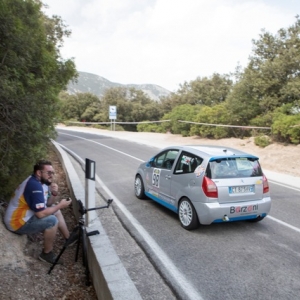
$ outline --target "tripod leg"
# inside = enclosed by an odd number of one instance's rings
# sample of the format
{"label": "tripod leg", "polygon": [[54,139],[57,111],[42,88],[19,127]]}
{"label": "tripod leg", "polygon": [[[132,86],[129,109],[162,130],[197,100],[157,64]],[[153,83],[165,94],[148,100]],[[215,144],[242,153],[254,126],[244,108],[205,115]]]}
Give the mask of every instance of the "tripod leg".
{"label": "tripod leg", "polygon": [[[64,243],[64,245],[59,254],[56,258],[54,262],[50,268],[48,272],[49,275],[51,272],[52,271],[59,260],[59,259],[65,250],[69,245],[70,238]],[[70,237],[75,235],[76,235],[80,227],[79,226],[78,224],[73,230],[70,235]]]}
{"label": "tripod leg", "polygon": [[63,248],[62,248],[59,254],[56,258],[49,270],[48,273],[49,275],[51,272],[52,271],[59,260],[59,259],[65,250],[66,248],[66,242]]}
{"label": "tripod leg", "polygon": [[[70,234],[69,238],[66,240],[66,247],[69,246],[70,243],[73,243],[74,240],[72,239],[78,234],[79,228],[81,226],[77,225],[72,231]],[[77,241],[79,238],[78,236]]]}
{"label": "tripod leg", "polygon": [[79,232],[78,237],[78,240],[76,250],[75,258],[75,262],[77,262],[78,258],[79,250],[81,241],[82,233],[82,229],[80,225],[78,228]]}
{"label": "tripod leg", "polygon": [[82,248],[83,254],[82,252],[83,265],[85,268],[85,273],[86,279],[85,283],[87,287],[88,286],[90,285],[89,274],[89,270],[87,254],[87,234],[84,228],[82,228],[82,238],[83,236],[82,243]]}

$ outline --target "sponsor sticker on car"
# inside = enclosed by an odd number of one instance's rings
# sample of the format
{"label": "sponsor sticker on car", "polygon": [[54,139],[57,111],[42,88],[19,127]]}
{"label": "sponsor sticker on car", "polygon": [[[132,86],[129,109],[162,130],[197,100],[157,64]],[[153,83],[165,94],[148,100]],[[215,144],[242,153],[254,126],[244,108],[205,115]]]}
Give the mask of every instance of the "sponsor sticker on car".
{"label": "sponsor sticker on car", "polygon": [[204,173],[205,169],[202,165],[200,165],[195,169],[194,173],[196,174],[196,177],[199,177]]}
{"label": "sponsor sticker on car", "polygon": [[159,188],[160,176],[161,170],[157,168],[156,167],[153,171],[152,178],[152,185],[158,188]]}
{"label": "sponsor sticker on car", "polygon": [[231,206],[230,209],[230,214],[247,214],[252,213],[258,211],[258,204],[254,204],[256,205],[239,206]]}

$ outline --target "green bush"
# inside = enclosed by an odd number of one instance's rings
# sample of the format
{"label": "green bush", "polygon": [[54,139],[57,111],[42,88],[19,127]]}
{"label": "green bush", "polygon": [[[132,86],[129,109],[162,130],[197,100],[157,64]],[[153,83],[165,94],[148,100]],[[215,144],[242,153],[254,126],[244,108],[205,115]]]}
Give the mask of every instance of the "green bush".
{"label": "green bush", "polygon": [[254,138],[255,145],[259,146],[260,147],[264,148],[269,145],[271,144],[271,139],[267,136],[258,136]]}
{"label": "green bush", "polygon": [[[200,123],[216,124],[220,124],[225,125],[229,124],[229,116],[225,106],[223,103],[211,107],[207,106],[203,106],[196,116],[194,117],[193,121]],[[196,124],[191,125],[190,135],[197,135],[201,137],[210,138],[220,139],[221,138],[225,138],[229,136],[229,128],[227,127],[210,125]]]}
{"label": "green bush", "polygon": [[[272,126],[272,132],[277,140],[281,142],[285,142],[289,143],[298,144],[300,143],[300,112],[294,112],[293,107],[289,105],[285,105],[287,106],[277,109],[275,113]],[[291,108],[287,111],[287,107]]]}
{"label": "green bush", "polygon": [[160,124],[156,123],[141,123],[137,125],[137,131],[140,132],[149,132],[160,133],[164,133],[165,131],[163,127]]}
{"label": "green bush", "polygon": [[109,124],[105,125],[107,124],[95,124],[91,125],[91,127],[99,129],[107,130],[120,131],[125,131],[123,127],[121,125],[117,124],[113,125]]}
{"label": "green bush", "polygon": [[184,104],[185,105],[180,105],[173,108],[172,111],[164,115],[163,118],[165,120],[170,120],[170,122],[166,122],[161,124],[161,127],[165,130],[162,132],[171,132],[174,134],[183,134],[184,136],[188,136],[190,135],[190,131],[191,123],[179,122],[179,120],[184,121],[193,121],[193,119],[196,113],[200,110],[200,106],[198,105]]}
{"label": "green bush", "polygon": [[102,124],[97,124],[93,125],[94,128],[106,130],[110,130],[111,129],[111,125],[109,124],[110,125]]}
{"label": "green bush", "polygon": [[68,119],[70,120],[65,120],[63,123],[67,126],[85,126],[85,124],[83,123],[76,123],[79,122],[77,119]]}
{"label": "green bush", "polygon": [[[119,124],[115,124],[115,126],[113,127],[115,130],[116,131],[126,131],[124,128],[124,127]],[[111,127],[108,128],[111,129]]]}

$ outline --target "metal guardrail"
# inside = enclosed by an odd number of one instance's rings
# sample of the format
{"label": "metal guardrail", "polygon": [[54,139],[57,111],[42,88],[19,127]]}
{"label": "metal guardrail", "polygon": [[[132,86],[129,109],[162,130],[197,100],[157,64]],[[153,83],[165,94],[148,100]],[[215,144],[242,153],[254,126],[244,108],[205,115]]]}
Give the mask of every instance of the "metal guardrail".
{"label": "metal guardrail", "polygon": [[217,124],[203,123],[194,122],[178,120],[178,122],[185,123],[197,124],[202,125],[210,126],[223,127],[232,127],[237,128],[254,129],[267,129],[271,130],[271,127],[264,127],[252,126],[248,126],[232,125]]}
{"label": "metal guardrail", "polygon": [[[271,130],[271,127],[248,126],[234,125],[217,124],[207,123],[203,123],[193,122],[189,121],[177,120],[177,122],[184,123],[188,123],[192,124],[209,126],[224,127],[240,128],[247,129],[266,129]],[[152,121],[132,122],[112,122],[115,124],[139,124],[158,123],[169,122],[172,120],[160,120],[158,121]],[[88,124],[92,125],[101,124],[105,124],[109,125],[112,123],[110,122],[78,122],[68,121],[68,123],[77,124]]]}

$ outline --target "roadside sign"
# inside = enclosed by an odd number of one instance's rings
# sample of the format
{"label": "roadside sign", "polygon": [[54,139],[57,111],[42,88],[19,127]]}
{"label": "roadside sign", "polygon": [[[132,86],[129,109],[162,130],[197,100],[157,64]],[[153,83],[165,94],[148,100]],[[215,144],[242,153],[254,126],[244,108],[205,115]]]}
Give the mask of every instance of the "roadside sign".
{"label": "roadside sign", "polygon": [[116,120],[117,116],[117,110],[116,106],[109,106],[109,119],[112,120]]}

